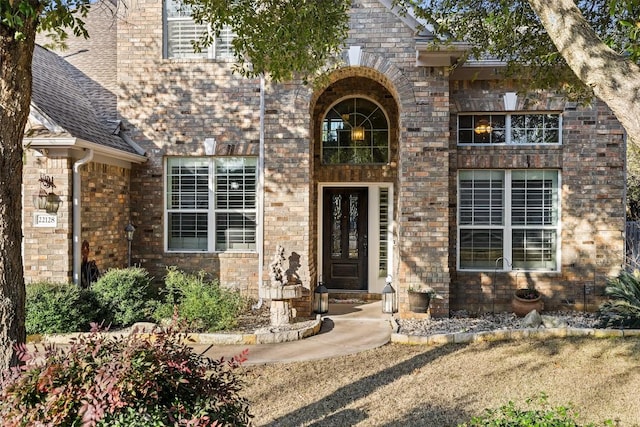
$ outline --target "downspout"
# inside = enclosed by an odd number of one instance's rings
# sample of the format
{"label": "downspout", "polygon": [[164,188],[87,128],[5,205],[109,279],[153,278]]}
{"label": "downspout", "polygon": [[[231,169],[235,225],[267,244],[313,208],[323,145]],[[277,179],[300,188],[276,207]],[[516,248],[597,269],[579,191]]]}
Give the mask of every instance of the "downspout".
{"label": "downspout", "polygon": [[258,258],[258,285],[259,301],[251,308],[260,309],[263,303],[262,294],[261,290],[263,286],[264,250],[264,161],[265,125],[265,80],[264,75],[260,75],[260,89],[259,146],[259,151],[257,172],[258,176],[257,201],[258,213],[258,221],[256,233]]}
{"label": "downspout", "polygon": [[80,277],[81,263],[81,244],[80,240],[81,234],[81,184],[80,167],[91,161],[93,158],[94,153],[93,149],[87,149],[84,157],[76,161],[73,166],[73,182],[72,186],[73,198],[72,226],[73,230],[73,283],[79,286],[81,283]]}

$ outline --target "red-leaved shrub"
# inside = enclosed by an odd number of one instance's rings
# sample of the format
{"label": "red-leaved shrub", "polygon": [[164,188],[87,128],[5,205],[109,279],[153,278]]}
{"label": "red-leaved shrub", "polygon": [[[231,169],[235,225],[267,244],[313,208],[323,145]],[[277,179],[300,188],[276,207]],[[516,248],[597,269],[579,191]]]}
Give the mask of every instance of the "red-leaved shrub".
{"label": "red-leaved shrub", "polygon": [[31,426],[195,426],[248,426],[251,417],[246,399],[240,396],[241,383],[235,371],[246,358],[247,350],[230,360],[213,360],[194,353],[184,341],[184,336],[170,328],[148,334],[136,333],[126,336],[113,336],[105,333],[94,323],[91,334],[73,340],[67,348],[61,349],[50,345],[30,353],[24,345],[18,350],[24,365],[2,374],[0,378],[0,418],[4,427]]}

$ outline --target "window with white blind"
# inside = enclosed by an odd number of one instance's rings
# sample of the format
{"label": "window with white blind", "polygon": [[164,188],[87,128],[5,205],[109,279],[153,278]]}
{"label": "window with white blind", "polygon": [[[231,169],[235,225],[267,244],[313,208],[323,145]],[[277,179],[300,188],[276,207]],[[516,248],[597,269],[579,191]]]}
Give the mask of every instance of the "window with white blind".
{"label": "window with white blind", "polygon": [[485,113],[483,114],[458,114],[458,144],[462,145],[469,144],[513,144],[517,145],[534,144],[561,144],[561,115],[557,113],[527,113],[511,114]]}
{"label": "window with white blind", "polygon": [[535,270],[558,271],[558,235],[559,219],[558,172],[550,170],[465,170],[459,172],[458,187],[458,259],[459,269],[491,270]]}
{"label": "window with white blind", "polygon": [[236,157],[224,158],[189,158],[168,158],[166,162],[166,215],[167,251],[229,251],[256,250],[256,159]]}
{"label": "window with white blind", "polygon": [[212,45],[200,52],[195,52],[193,45],[193,41],[200,39],[201,36],[212,30],[205,24],[196,24],[191,17],[191,13],[188,6],[182,5],[179,0],[165,0],[165,58],[197,58],[226,59],[233,58],[232,42],[234,35],[230,28],[226,27],[222,29]]}

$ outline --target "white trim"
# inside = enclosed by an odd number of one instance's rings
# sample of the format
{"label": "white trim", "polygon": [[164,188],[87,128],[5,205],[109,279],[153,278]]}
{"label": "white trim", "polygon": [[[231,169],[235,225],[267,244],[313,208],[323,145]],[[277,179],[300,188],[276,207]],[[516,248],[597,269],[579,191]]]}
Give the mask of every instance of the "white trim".
{"label": "white trim", "polygon": [[[322,274],[323,258],[323,208],[324,200],[323,189],[328,188],[368,188],[368,216],[367,233],[368,239],[367,272],[368,283],[366,292],[373,293],[381,293],[385,283],[386,275],[393,275],[394,246],[395,242],[393,238],[394,218],[393,202],[394,198],[394,184],[390,182],[323,182],[317,184],[318,198],[317,213],[317,228],[316,232],[317,246],[317,268],[319,280]],[[389,223],[387,237],[388,249],[387,274],[379,277],[379,222],[378,218],[379,206],[379,188],[387,188],[389,192],[389,208],[388,213]]]}
{"label": "white trim", "polygon": [[[219,253],[229,254],[238,253],[258,253],[258,245],[262,244],[258,240],[258,180],[257,171],[259,159],[254,156],[238,156],[226,157],[204,156],[166,156],[163,160],[163,248],[165,253],[173,254],[192,253],[204,253],[208,254]],[[254,213],[256,226],[254,249],[229,249],[219,250],[216,244],[216,215],[220,213],[225,214],[234,210],[217,209],[215,206],[216,190],[215,186],[216,182],[216,160],[241,159],[244,165],[245,159],[255,159],[256,177],[256,195],[255,207],[253,210],[246,208],[239,210],[245,213]],[[207,182],[207,188],[209,204],[205,212],[205,208],[173,209],[169,209],[168,204],[168,159],[178,159],[193,160],[200,159],[206,161],[208,169]],[[169,223],[168,219],[170,211],[175,212],[194,213],[206,213],[207,217],[207,249],[170,249],[168,246]]]}
{"label": "white trim", "polygon": [[359,46],[350,46],[349,49],[348,53],[349,61],[349,65],[353,67],[356,67],[361,65],[361,47]]}
{"label": "white trim", "polygon": [[[460,268],[460,234],[461,228],[470,229],[476,228],[481,229],[503,230],[503,257],[507,259],[509,264],[513,263],[512,256],[512,240],[511,231],[515,229],[556,230],[556,238],[555,269],[530,269],[514,268],[510,266],[494,270],[498,272],[527,272],[544,274],[561,272],[562,249],[562,171],[558,169],[548,168],[537,170],[541,172],[545,171],[556,172],[557,187],[556,187],[557,221],[556,227],[548,226],[518,226],[514,227],[511,223],[511,197],[512,171],[528,171],[530,169],[458,169],[456,180],[456,271],[466,273],[495,271],[490,268]],[[503,197],[503,225],[470,225],[460,226],[460,173],[473,170],[484,171],[496,171],[503,172],[503,186],[504,190]]]}
{"label": "white trim", "polygon": [[72,137],[65,137],[63,138],[24,138],[23,141],[29,145],[33,149],[60,148],[85,149],[91,149],[98,155],[100,154],[110,158],[116,159],[138,164],[146,162],[148,159],[145,155],[131,153],[99,144]]}

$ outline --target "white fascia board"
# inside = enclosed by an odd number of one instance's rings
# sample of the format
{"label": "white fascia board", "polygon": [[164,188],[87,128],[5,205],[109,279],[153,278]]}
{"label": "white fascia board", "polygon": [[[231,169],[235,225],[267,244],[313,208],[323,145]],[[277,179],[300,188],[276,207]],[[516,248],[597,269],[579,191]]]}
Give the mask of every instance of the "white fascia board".
{"label": "white fascia board", "polygon": [[470,45],[466,43],[435,43],[429,40],[416,40],[416,66],[450,66],[454,64],[470,49]]}
{"label": "white fascia board", "polygon": [[68,138],[24,138],[23,141],[31,147],[35,149],[42,148],[63,148],[86,149],[93,149],[95,153],[105,157],[127,162],[140,164],[145,162],[149,159],[143,155],[125,152],[124,151],[98,144],[76,138]]}
{"label": "white fascia board", "polygon": [[66,132],[65,129],[60,126],[56,123],[42,111],[32,102],[30,105],[30,111],[29,115],[36,121],[40,123],[45,127],[52,133],[59,133]]}

